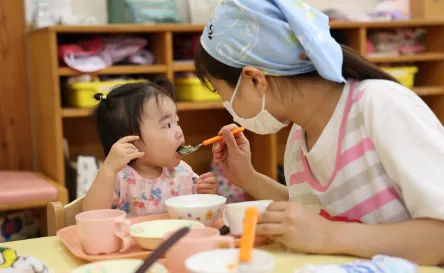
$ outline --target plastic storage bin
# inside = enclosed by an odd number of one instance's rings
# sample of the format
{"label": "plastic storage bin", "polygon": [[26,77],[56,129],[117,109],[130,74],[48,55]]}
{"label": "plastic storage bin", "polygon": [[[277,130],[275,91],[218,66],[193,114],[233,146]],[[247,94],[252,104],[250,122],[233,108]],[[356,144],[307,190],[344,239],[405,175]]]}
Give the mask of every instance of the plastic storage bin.
{"label": "plastic storage bin", "polygon": [[93,98],[96,93],[102,93],[106,95],[110,92],[113,87],[124,84],[128,83],[141,82],[146,82],[146,80],[129,80],[127,81],[106,81],[88,82],[84,82],[71,84],[67,92],[66,101],[69,106],[81,108],[91,108],[97,105],[98,101]]}
{"label": "plastic storage bin", "polygon": [[176,96],[177,100],[182,101],[216,101],[221,100],[219,94],[210,90],[200,82],[199,78],[184,78],[182,79],[178,79],[175,81],[176,85]]}
{"label": "plastic storage bin", "polygon": [[394,77],[403,85],[409,88],[413,88],[414,84],[414,79],[415,75],[418,71],[418,68],[414,66],[407,66],[405,67],[397,67],[383,68],[384,72],[385,71]]}

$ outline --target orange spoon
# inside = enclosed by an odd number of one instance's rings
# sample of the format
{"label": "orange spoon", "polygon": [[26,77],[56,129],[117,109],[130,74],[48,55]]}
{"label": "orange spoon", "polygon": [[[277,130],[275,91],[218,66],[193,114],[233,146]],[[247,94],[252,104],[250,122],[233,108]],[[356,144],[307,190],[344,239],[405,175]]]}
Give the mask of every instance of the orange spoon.
{"label": "orange spoon", "polygon": [[252,252],[254,247],[254,243],[256,231],[256,227],[258,219],[259,213],[258,209],[255,207],[248,207],[245,212],[244,220],[243,225],[243,233],[241,239],[240,245],[239,260],[239,266],[240,272],[247,271],[248,264],[252,261]]}
{"label": "orange spoon", "polygon": [[[201,147],[203,146],[207,146],[220,141],[224,139],[223,138],[222,136],[218,136],[211,138],[204,141],[200,144],[196,146],[186,145],[181,146],[176,152],[182,155],[187,155],[192,153],[196,151]],[[232,134],[234,135],[243,132],[245,129],[241,127],[240,127],[233,130],[232,129]]]}

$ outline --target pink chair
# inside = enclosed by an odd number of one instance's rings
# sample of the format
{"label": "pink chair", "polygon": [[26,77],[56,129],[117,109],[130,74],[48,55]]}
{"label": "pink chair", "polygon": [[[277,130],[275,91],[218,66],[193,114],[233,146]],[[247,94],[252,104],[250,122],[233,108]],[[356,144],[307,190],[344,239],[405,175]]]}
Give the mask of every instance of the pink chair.
{"label": "pink chair", "polygon": [[66,204],[68,200],[67,189],[48,178],[38,173],[25,171],[0,171],[0,211],[8,211],[21,209],[46,207],[49,202],[56,201]]}

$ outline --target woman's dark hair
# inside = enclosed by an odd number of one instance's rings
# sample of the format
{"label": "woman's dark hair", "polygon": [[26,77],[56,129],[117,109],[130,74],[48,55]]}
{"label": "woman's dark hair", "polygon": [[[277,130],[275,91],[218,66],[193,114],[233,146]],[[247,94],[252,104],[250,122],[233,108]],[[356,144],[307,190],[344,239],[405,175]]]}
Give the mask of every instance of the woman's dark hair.
{"label": "woman's dark hair", "polygon": [[[380,69],[378,66],[370,62],[352,49],[341,44],[343,55],[343,61],[342,74],[344,78],[357,80],[380,79],[388,80],[398,82],[394,77]],[[196,73],[200,80],[205,83],[208,76],[227,82],[233,89],[236,85],[242,70],[241,68],[237,68],[226,65],[220,62],[208,54],[199,42],[195,55],[195,61]],[[310,73],[299,75],[294,75],[298,77],[306,75],[312,76],[319,75],[316,71]]]}
{"label": "woman's dark hair", "polygon": [[107,95],[96,93],[94,96],[95,99],[100,101],[96,108],[93,110],[92,115],[95,119],[98,133],[104,152],[105,156],[107,156],[111,148],[120,138],[131,135],[135,135],[140,136],[140,126],[144,113],[145,103],[151,99],[155,99],[158,106],[161,100],[165,98],[173,99],[174,95],[174,89],[172,84],[168,79],[160,78],[152,83],[148,82],[129,83],[117,86]]}

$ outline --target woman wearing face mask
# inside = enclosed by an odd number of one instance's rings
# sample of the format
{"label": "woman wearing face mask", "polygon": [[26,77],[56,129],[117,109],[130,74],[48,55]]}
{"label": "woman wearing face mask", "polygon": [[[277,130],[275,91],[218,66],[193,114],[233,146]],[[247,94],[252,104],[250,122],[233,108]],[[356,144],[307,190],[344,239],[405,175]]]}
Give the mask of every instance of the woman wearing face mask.
{"label": "woman wearing face mask", "polygon": [[439,264],[444,262],[444,244],[438,243],[444,235],[444,129],[437,117],[419,97],[349,48],[339,45],[330,35],[327,16],[300,1],[278,0],[224,0],[216,9],[203,33],[195,58],[196,71],[202,81],[208,80],[221,97],[226,108],[238,124],[257,134],[273,134],[287,126],[292,126],[286,148],[284,166],[287,186],[281,185],[270,178],[256,172],[251,164],[249,143],[243,134],[233,136],[230,132],[236,125],[226,126],[220,131],[226,141],[213,146],[214,161],[222,166],[229,179],[256,199],[271,199],[276,200],[260,218],[257,233],[269,236],[295,250],[323,254],[345,254],[369,258],[379,253],[407,258],[421,264]]}

